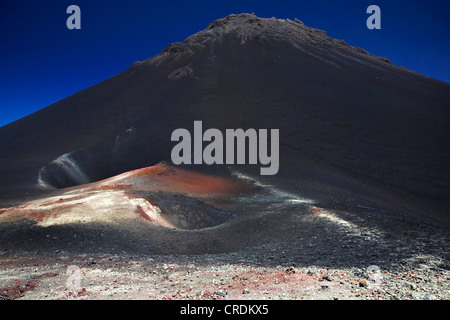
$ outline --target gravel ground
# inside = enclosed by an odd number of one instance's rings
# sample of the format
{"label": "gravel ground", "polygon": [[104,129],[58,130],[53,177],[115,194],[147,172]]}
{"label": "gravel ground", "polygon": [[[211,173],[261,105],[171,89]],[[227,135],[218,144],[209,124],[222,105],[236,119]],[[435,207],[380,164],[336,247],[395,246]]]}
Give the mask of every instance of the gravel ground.
{"label": "gravel ground", "polygon": [[2,257],[2,265],[0,295],[1,299],[53,300],[80,299],[109,300],[113,299],[128,300],[132,299],[173,300],[187,299],[192,300],[264,300],[268,299],[283,300],[316,299],[347,300],[361,299],[370,300],[418,300],[446,300],[450,298],[450,272],[435,265],[427,265],[411,270],[407,266],[394,272],[373,267],[362,269],[325,269],[315,266],[304,267],[284,266],[267,267],[258,265],[250,261],[229,259],[229,257],[173,257],[169,256],[148,258],[133,256],[105,255],[68,255],[62,254],[42,259],[35,257]]}
{"label": "gravel ground", "polygon": [[[446,300],[450,299],[450,276],[448,260],[448,229],[400,217],[394,225],[391,216],[387,217],[380,213],[371,215],[371,219],[360,220],[363,215],[346,213],[316,208],[311,208],[308,214],[301,217],[289,214],[280,214],[278,219],[285,229],[273,223],[276,234],[276,242],[265,228],[266,238],[256,238],[260,243],[249,241],[249,245],[238,250],[218,253],[190,254],[149,254],[138,250],[132,253],[105,248],[100,236],[85,247],[78,248],[79,252],[61,249],[54,244],[63,242],[64,235],[60,234],[56,236],[47,228],[47,250],[3,250],[0,256],[0,299],[99,300],[149,299],[154,300],[256,300]],[[273,215],[251,221],[263,225]],[[303,230],[294,237],[290,228]],[[95,246],[97,239],[102,245],[102,251]]]}

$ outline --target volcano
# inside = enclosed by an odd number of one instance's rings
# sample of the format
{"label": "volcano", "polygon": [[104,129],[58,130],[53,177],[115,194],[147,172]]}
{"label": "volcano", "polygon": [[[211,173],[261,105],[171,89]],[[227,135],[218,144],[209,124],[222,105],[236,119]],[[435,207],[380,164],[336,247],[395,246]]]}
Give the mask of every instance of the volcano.
{"label": "volcano", "polygon": [[[163,233],[166,240],[171,229],[175,234],[172,243],[184,241],[182,246],[172,245],[173,252],[197,252],[229,250],[234,247],[224,240],[202,236],[198,230],[220,230],[247,244],[254,240],[241,240],[250,234],[238,224],[243,221],[250,227],[257,219],[279,219],[278,215],[325,210],[323,216],[347,226],[353,225],[332,214],[332,210],[358,212],[364,217],[375,212],[390,215],[405,215],[422,220],[448,224],[450,175],[449,118],[450,85],[393,64],[386,58],[374,56],[365,50],[327,36],[326,32],[306,26],[298,19],[260,18],[252,14],[237,14],[218,19],[182,42],[169,44],[160,54],[146,60],[133,63],[130,68],[117,75],[10,124],[0,128],[0,200],[3,208],[0,212],[2,230],[17,221],[31,221],[34,227],[79,228],[82,223],[93,228],[102,224],[138,230],[154,240],[152,248],[159,252]],[[205,128],[230,129],[279,129],[279,171],[274,176],[260,176],[260,166],[251,164],[173,165],[171,133],[178,128],[192,128],[194,121],[202,121]],[[2,241],[4,246],[18,246],[19,239],[26,240],[18,231],[9,231],[10,241]],[[196,251],[192,243],[206,240],[208,249]],[[265,231],[259,230],[252,239],[259,239]]]}

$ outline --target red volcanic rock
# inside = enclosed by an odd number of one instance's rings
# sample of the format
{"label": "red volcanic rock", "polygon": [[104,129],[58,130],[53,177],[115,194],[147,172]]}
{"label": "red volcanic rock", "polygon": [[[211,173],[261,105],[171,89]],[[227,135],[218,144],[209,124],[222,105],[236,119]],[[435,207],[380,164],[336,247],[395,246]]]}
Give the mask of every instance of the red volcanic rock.
{"label": "red volcanic rock", "polygon": [[[231,216],[206,204],[224,197],[230,197],[248,187],[243,182],[236,179],[224,178],[179,168],[162,163],[154,166],[131,171],[114,177],[84,185],[69,188],[55,196],[26,202],[20,205],[2,210],[1,222],[17,221],[23,219],[28,219],[45,226],[80,222],[86,223],[99,222],[104,223],[141,218],[153,224],[171,228],[192,229],[203,228],[230,220]],[[187,211],[182,209],[172,210],[173,204],[186,207]],[[160,201],[166,209],[162,211]]]}

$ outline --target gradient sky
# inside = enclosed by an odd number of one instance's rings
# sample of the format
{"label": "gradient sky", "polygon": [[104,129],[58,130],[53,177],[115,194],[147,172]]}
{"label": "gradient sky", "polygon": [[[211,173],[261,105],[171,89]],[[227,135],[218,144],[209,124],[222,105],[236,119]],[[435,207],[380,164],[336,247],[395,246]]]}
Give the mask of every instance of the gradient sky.
{"label": "gradient sky", "polygon": [[[450,82],[450,36],[450,0],[416,1],[372,0],[310,1],[296,0],[256,1],[238,0],[216,1],[156,1],[50,0],[0,0],[0,127],[32,113],[79,91],[102,81],[128,68],[133,62],[151,57],[160,52],[170,43],[182,41],[190,35],[206,28],[209,22],[233,13],[254,12],[258,17],[298,18],[308,26],[326,30],[329,36],[344,40],[351,45],[361,47],[376,55],[387,57],[394,63],[443,81]],[[66,8],[73,3],[81,8],[81,30],[69,30],[66,26]],[[381,30],[369,30],[366,26],[366,8],[374,3],[381,8]]]}

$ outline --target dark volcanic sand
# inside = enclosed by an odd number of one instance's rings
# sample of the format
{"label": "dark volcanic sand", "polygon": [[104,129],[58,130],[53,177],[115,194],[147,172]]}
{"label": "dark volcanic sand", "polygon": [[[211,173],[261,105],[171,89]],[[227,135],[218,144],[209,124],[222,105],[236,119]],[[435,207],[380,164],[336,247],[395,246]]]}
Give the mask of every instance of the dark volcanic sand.
{"label": "dark volcanic sand", "polygon": [[[310,28],[297,21],[261,18],[244,13],[219,19],[182,43],[173,43],[157,56],[137,63],[118,75],[0,129],[0,298],[9,299],[234,299],[449,299],[449,200],[449,84],[417,74],[329,36],[323,31]],[[280,129],[280,170],[276,176],[259,176],[259,166],[170,166],[171,134],[176,127],[192,130],[194,120],[202,120],[205,128]],[[70,287],[74,271],[81,283]],[[367,268],[380,271],[371,275]]]}
{"label": "dark volcanic sand", "polygon": [[[208,212],[208,208],[228,213],[232,218],[215,226],[190,230],[156,225],[131,208],[128,216],[121,210],[121,216],[114,219],[102,213],[108,202],[104,193],[102,201],[95,200],[89,207],[84,207],[92,193],[83,186],[59,193],[51,208],[46,204],[47,212],[30,216],[36,219],[0,223],[1,280],[0,296],[5,299],[17,298],[30,299],[274,299],[449,299],[448,242],[448,229],[434,223],[421,221],[398,212],[389,212],[374,208],[346,203],[321,203],[298,197],[275,186],[266,186],[241,178],[247,187],[232,201],[227,201],[218,189],[215,197],[202,198],[207,194],[196,193],[197,198],[175,193],[132,190],[141,188],[135,175],[131,174],[119,179],[114,178],[88,186],[94,190],[127,190],[131,199],[150,199],[163,208],[186,206],[188,212]],[[78,268],[80,284],[74,288],[70,281],[72,267]],[[42,203],[33,200],[21,209],[36,212]],[[72,201],[80,204],[67,208],[67,203]],[[145,201],[135,205],[145,209]],[[95,219],[89,221],[92,212],[96,212]],[[202,174],[201,181],[210,181]]]}

